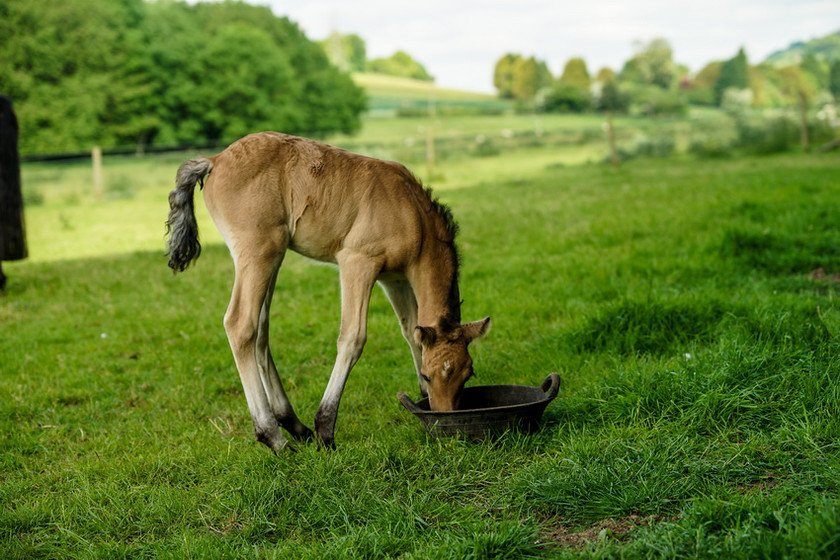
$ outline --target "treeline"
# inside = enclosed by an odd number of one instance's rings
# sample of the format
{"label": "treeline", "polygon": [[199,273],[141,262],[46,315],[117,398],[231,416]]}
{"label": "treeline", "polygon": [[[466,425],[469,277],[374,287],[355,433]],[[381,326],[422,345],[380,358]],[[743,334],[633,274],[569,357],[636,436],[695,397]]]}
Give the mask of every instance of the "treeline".
{"label": "treeline", "polygon": [[233,1],[188,5],[182,1],[106,0],[6,0],[0,3],[0,92],[13,98],[21,128],[20,147],[23,154],[89,149],[94,144],[106,146],[153,146],[226,141],[263,128],[317,136],[336,131],[353,132],[361,127],[360,115],[366,104],[364,93],[349,76],[330,63],[323,49],[286,18],[274,16],[270,9]]}
{"label": "treeline", "polygon": [[367,72],[414,79],[425,81],[434,81],[433,77],[424,66],[404,51],[399,50],[389,57],[368,59],[366,43],[361,37],[355,34],[344,35],[334,30],[329,37],[320,42],[332,63],[342,70],[348,72]]}
{"label": "treeline", "polygon": [[766,62],[751,66],[742,48],[730,60],[711,62],[696,74],[674,61],[673,51],[667,39],[655,39],[647,43],[639,43],[634,54],[618,72],[604,67],[593,75],[582,58],[573,58],[567,61],[560,77],[552,76],[545,62],[515,54],[506,54],[499,59],[495,67],[494,84],[500,97],[515,100],[524,108],[550,112],[583,112],[599,109],[604,88],[608,86],[611,108],[631,110],[644,115],[681,114],[692,104],[721,107],[743,106],[765,108],[795,106],[805,103],[830,103],[840,95],[840,33],[821,40],[823,47],[829,38],[837,37],[833,49],[822,48],[818,54],[804,50],[793,62],[782,65]]}

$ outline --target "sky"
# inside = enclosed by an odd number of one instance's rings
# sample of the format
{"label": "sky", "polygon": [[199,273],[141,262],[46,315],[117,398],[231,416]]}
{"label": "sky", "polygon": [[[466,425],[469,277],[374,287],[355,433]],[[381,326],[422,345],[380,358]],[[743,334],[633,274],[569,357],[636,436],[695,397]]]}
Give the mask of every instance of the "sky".
{"label": "sky", "polygon": [[398,0],[248,0],[254,4],[270,6],[275,15],[285,16],[297,23],[311,40],[321,40],[333,31],[359,35],[366,43],[369,58],[387,57],[402,49],[424,65],[440,87],[491,93],[494,64],[506,53],[516,53],[546,61],[554,75],[559,75],[568,59],[581,56],[593,76],[604,65],[618,71],[636,51],[638,45],[659,37],[670,41],[675,61],[697,72],[710,61],[730,59],[743,46],[752,65],[797,41],[804,41],[840,30],[840,0],[584,0],[424,0],[409,2]]}

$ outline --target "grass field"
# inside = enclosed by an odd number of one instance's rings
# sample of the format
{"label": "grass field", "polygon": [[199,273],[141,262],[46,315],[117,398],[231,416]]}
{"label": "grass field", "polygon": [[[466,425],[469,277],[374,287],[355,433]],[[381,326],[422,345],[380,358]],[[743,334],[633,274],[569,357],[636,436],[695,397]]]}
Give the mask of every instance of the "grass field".
{"label": "grass field", "polygon": [[392,115],[401,110],[427,111],[430,102],[443,111],[454,110],[460,112],[502,112],[511,108],[510,102],[500,100],[493,95],[454,90],[437,87],[433,82],[426,82],[413,79],[366,73],[356,73],[352,75],[356,84],[365,89],[368,99],[369,114],[382,116]]}
{"label": "grass field", "polygon": [[[440,193],[459,219],[465,320],[491,315],[495,327],[474,349],[478,383],[538,384],[552,370],[563,376],[561,395],[547,410],[541,431],[531,436],[508,434],[489,444],[429,439],[394,397],[399,390],[418,396],[408,349],[385,297],[376,291],[371,306],[368,345],[348,384],[338,422],[336,452],[304,447],[299,453],[275,456],[252,439],[250,418],[221,324],[233,276],[230,258],[200,205],[205,252],[195,267],[176,277],[166,269],[162,236],[172,172],[178,161],[128,160],[117,168],[123,184],[99,202],[66,186],[85,170],[27,166],[25,177],[38,178],[40,202],[28,212],[32,259],[3,265],[11,280],[0,300],[0,558],[618,558],[826,558],[840,555],[840,280],[840,210],[836,155],[791,155],[718,161],[638,159],[615,169],[600,165],[567,165],[563,153],[540,147],[461,162],[444,170]],[[339,314],[337,273],[290,255],[280,273],[272,314],[272,351],[294,405],[310,424],[331,368]]]}

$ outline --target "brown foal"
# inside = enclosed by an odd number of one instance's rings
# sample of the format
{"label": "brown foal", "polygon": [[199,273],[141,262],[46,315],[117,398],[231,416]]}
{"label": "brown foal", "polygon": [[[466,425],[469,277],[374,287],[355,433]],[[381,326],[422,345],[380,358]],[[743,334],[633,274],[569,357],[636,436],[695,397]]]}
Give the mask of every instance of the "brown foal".
{"label": "brown foal", "polygon": [[268,345],[269,311],[279,268],[288,248],[311,259],[338,265],[341,285],[341,323],[334,368],[314,420],[317,437],[324,445],[332,447],[340,399],[350,371],[360,358],[366,339],[368,305],[373,285],[379,282],[391,302],[411,351],[422,394],[428,396],[433,410],[455,410],[458,405],[460,392],[473,370],[468,344],[488,331],[489,318],[461,325],[458,273],[459,261],[455,243],[457,228],[449,209],[434,198],[402,164],[366,157],[308,139],[267,131],[242,138],[215,156],[190,160],[179,167],[176,188],[169,195],[170,211],[167,223],[169,266],[176,272],[184,270],[200,253],[193,203],[194,186],[201,181],[207,208],[231,252],[235,268],[235,280],[224,323],[255,428],[256,439],[277,452],[289,444],[279,428],[283,427],[296,439],[310,439],[313,434],[298,418],[283,389]]}

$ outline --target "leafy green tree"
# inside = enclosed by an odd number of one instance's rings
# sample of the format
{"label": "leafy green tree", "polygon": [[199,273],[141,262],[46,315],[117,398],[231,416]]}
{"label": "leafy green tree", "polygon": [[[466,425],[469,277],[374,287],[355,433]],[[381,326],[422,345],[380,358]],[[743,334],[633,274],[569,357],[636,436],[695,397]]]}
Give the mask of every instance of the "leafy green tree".
{"label": "leafy green tree", "polygon": [[413,59],[410,55],[405,52],[400,50],[388,58],[382,58],[371,60],[368,65],[368,69],[372,72],[393,76],[411,78],[426,81],[433,81],[434,79],[419,62]]}
{"label": "leafy green tree", "polygon": [[629,95],[619,87],[615,81],[607,81],[601,88],[600,93],[595,103],[596,110],[605,112],[618,113],[624,113],[628,110],[630,103]]}
{"label": "leafy green tree", "polygon": [[500,97],[506,99],[513,99],[514,95],[515,68],[517,61],[521,59],[521,55],[508,53],[499,59],[495,65],[493,82]]}
{"label": "leafy green tree", "polygon": [[815,91],[813,87],[800,67],[791,65],[776,69],[776,73],[783,93],[788,97],[788,101],[792,104],[796,104],[802,99],[809,101],[814,97]]}
{"label": "leafy green tree", "polygon": [[821,90],[827,90],[829,83],[829,67],[825,62],[817,58],[814,53],[810,52],[803,56],[801,63],[799,65],[803,72],[815,88]]}
{"label": "leafy green tree", "polygon": [[508,99],[515,99],[523,103],[533,102],[538,91],[551,86],[553,78],[546,63],[533,57],[525,58],[518,54],[509,53],[500,58],[495,65],[493,82],[501,98]]}
{"label": "leafy green tree", "polygon": [[584,90],[588,90],[591,84],[591,79],[585,61],[581,58],[572,58],[566,62],[562,73],[558,81],[564,84],[577,87]]}
{"label": "leafy green tree", "polygon": [[840,99],[840,59],[837,59],[831,64],[829,72],[829,83],[828,88],[830,92],[836,100]]}
{"label": "leafy green tree", "polygon": [[347,72],[363,72],[367,70],[367,58],[366,43],[362,38],[355,34],[343,35],[335,31],[330,34],[328,38],[319,42],[327,54],[331,62],[341,70]]}
{"label": "leafy green tree", "polygon": [[615,80],[606,79],[602,84],[599,95],[596,102],[596,109],[604,113],[606,121],[605,123],[612,166],[618,166],[620,161],[616,145],[615,130],[613,118],[616,113],[621,113],[626,112],[629,106],[630,102],[629,96],[621,90]]}
{"label": "leafy green tree", "polygon": [[596,75],[595,80],[596,83],[604,84],[612,82],[616,82],[618,78],[615,72],[611,69],[607,67],[602,67]]}
{"label": "leafy green tree", "polygon": [[0,7],[0,90],[14,99],[21,127],[20,152],[87,149],[94,143],[110,143],[126,141],[151,123],[148,114],[127,112],[126,107],[136,110],[143,107],[148,90],[142,80],[132,74],[132,53],[140,47],[139,36],[131,30],[142,20],[143,0],[81,0],[71,3],[58,0],[6,0]]}
{"label": "leafy green tree", "polygon": [[300,96],[292,64],[264,30],[237,23],[221,28],[208,39],[199,55],[205,74],[214,76],[214,86],[203,91],[200,101],[201,117],[204,124],[200,135],[210,139],[230,139],[242,136],[254,131],[256,123],[272,124],[271,128],[282,130],[303,128],[304,123],[298,122],[292,100]]}
{"label": "leafy green tree", "polygon": [[635,43],[636,51],[634,56],[625,63],[620,75],[620,80],[642,85],[653,85],[663,89],[670,89],[677,80],[677,69],[673,61],[673,51],[667,39],[657,38],[647,43],[639,42]]}
{"label": "leafy green tree", "polygon": [[519,57],[514,64],[513,97],[519,101],[524,102],[533,100],[537,92],[539,83],[537,61],[532,57],[527,59]]}
{"label": "leafy green tree", "polygon": [[589,92],[576,86],[558,82],[555,87],[550,90],[545,97],[543,104],[544,110],[548,112],[573,113],[579,113],[587,111],[591,106],[592,99]]}
{"label": "leafy green tree", "polygon": [[584,60],[580,58],[572,58],[565,64],[563,72],[555,85],[545,97],[543,102],[544,110],[551,112],[583,112],[589,109],[592,103],[592,97],[590,91],[591,80]]}
{"label": "leafy green tree", "polygon": [[800,118],[800,136],[802,149],[806,152],[810,149],[810,140],[807,119],[807,111],[808,105],[814,95],[814,89],[812,84],[808,80],[805,74],[800,67],[791,65],[777,69],[777,74],[779,78],[782,91],[791,103],[799,108]]}
{"label": "leafy green tree", "polygon": [[294,23],[274,16],[269,9],[236,2],[189,5],[181,2],[145,2],[141,0],[5,0],[0,6],[0,90],[14,99],[21,126],[20,146],[22,153],[87,150],[93,145],[158,144],[228,139],[256,130],[273,129],[309,134],[356,130],[360,125],[359,115],[365,104],[364,94],[348,77],[330,64],[322,48],[308,40]]}
{"label": "leafy green tree", "polygon": [[742,47],[735,57],[726,61],[721,65],[719,74],[714,87],[715,102],[719,106],[723,100],[725,91],[730,88],[741,89],[741,90],[749,88],[749,67],[746,55]]}
{"label": "leafy green tree", "polygon": [[537,68],[537,91],[547,88],[552,86],[555,80],[548,67],[547,62],[540,60],[536,60]]}
{"label": "leafy green tree", "polygon": [[292,106],[293,120],[286,125],[281,122],[252,123],[252,129],[268,128],[313,136],[321,136],[333,131],[353,132],[361,126],[360,115],[366,105],[366,98],[363,90],[357,87],[349,76],[333,66],[320,46],[308,39],[296,24],[284,17],[275,17],[267,7],[252,6],[243,2],[228,1],[223,3],[201,3],[195,6],[199,23],[206,21],[205,28],[197,30],[199,36],[234,23],[240,23],[261,29],[271,36],[278,49],[284,53],[293,70],[294,83],[286,83],[281,98]]}
{"label": "leafy green tree", "polygon": [[716,61],[708,64],[701,69],[690,81],[686,91],[686,97],[689,102],[696,105],[715,106],[715,99],[714,88],[719,76],[722,63]]}

